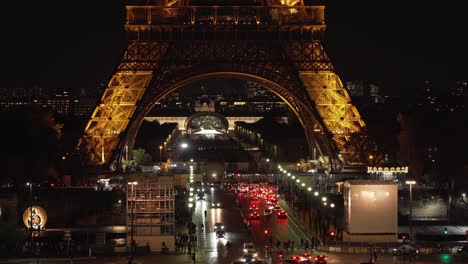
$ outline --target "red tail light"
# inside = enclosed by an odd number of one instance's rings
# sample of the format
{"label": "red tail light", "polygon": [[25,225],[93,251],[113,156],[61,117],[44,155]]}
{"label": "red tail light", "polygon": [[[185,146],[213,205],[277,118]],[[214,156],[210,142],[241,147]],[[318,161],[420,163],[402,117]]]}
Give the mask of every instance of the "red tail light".
{"label": "red tail light", "polygon": [[318,259],[318,257],[315,257],[316,262]]}

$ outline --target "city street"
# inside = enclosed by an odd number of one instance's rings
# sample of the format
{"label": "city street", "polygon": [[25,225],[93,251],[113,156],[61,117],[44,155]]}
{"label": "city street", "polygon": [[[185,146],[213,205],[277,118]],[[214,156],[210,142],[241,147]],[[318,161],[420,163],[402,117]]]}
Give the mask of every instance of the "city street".
{"label": "city street", "polygon": [[[295,244],[293,254],[301,254],[305,251],[299,249],[300,238],[308,238],[303,232],[298,222],[289,215],[287,219],[278,220],[275,212],[269,216],[263,216],[264,201],[259,200],[254,203],[259,205],[260,219],[252,221],[250,227],[250,232],[246,229],[241,213],[235,202],[235,197],[232,192],[216,188],[206,191],[205,201],[198,201],[195,211],[194,220],[196,220],[198,238],[196,252],[196,263],[212,263],[229,264],[238,259],[242,256],[243,242],[253,241],[259,253],[259,257],[267,261],[271,261],[265,254],[264,246],[268,244],[268,237],[272,235],[273,249],[271,263],[279,263],[274,245],[277,240],[282,241],[293,240]],[[396,257],[388,254],[378,256],[378,263],[419,263],[423,264],[442,263],[468,263],[467,256],[445,254],[435,255],[421,255],[414,261],[404,257]],[[164,255],[157,254],[148,256],[137,256],[134,263],[148,264],[153,263],[193,263],[190,254]],[[361,263],[369,260],[369,256],[365,254],[344,254],[320,252],[313,250],[311,255],[324,254],[328,257],[328,263]],[[98,257],[94,259],[77,259],[72,263],[109,264],[127,264],[127,256],[119,256],[117,257]],[[226,239],[216,239],[214,229],[214,223],[222,223],[226,232]],[[250,198],[240,198],[243,216],[247,216],[250,204]],[[40,259],[38,263],[70,263],[70,260],[61,259],[57,261]],[[36,263],[36,259],[23,261],[19,260],[7,261],[0,260],[0,263]],[[229,253],[224,245],[228,241],[232,242],[232,246]],[[213,203],[220,203],[220,208],[212,208]],[[204,230],[199,229],[203,222]],[[206,209],[208,217],[203,216]],[[263,231],[268,230],[267,237]]]}

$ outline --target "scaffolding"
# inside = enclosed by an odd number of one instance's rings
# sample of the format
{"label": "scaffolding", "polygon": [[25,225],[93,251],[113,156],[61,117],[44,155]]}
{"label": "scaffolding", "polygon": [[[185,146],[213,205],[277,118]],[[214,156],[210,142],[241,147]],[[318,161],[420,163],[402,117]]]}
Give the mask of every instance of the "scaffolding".
{"label": "scaffolding", "polygon": [[127,237],[142,236],[163,236],[174,235],[175,224],[174,217],[175,206],[174,199],[174,184],[162,183],[156,179],[149,179],[142,182],[137,182],[129,183],[127,194],[127,215],[126,219],[127,227]]}

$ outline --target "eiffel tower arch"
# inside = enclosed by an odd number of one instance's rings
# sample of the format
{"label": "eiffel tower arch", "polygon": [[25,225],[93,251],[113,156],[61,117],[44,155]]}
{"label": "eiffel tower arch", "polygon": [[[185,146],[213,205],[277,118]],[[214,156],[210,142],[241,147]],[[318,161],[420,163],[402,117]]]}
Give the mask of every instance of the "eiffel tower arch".
{"label": "eiffel tower arch", "polygon": [[135,1],[126,6],[127,16],[126,27],[129,43],[121,61],[87,124],[78,144],[78,148],[86,162],[91,165],[106,164],[121,157],[125,148],[132,149],[136,135],[144,117],[157,102],[173,91],[193,81],[214,77],[233,77],[256,82],[274,93],[286,102],[298,118],[304,128],[310,152],[315,151],[335,164],[343,156],[345,160],[352,155],[344,146],[351,133],[359,131],[365,125],[334,69],[321,43],[325,29],[324,16],[324,5],[319,1],[309,5],[297,0],[267,0],[261,4],[254,0],[238,0],[245,5],[218,6],[202,4],[201,0],[184,1],[174,0],[170,1]]}

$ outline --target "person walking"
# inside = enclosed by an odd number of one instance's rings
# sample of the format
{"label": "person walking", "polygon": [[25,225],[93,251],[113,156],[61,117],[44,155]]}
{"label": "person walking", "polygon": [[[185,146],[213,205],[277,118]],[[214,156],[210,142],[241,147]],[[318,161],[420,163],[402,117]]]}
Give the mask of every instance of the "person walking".
{"label": "person walking", "polygon": [[301,238],[300,243],[301,249],[304,245],[304,240],[305,239]]}
{"label": "person walking", "polygon": [[374,256],[374,261],[377,262],[377,257],[378,259],[377,253],[375,250],[373,254]]}
{"label": "person walking", "polygon": [[190,242],[189,241],[187,246],[188,250],[188,254],[191,254],[192,243]]}

